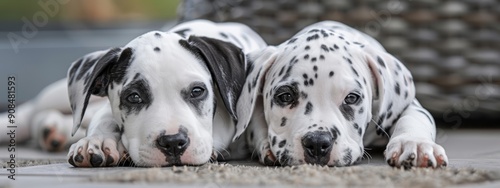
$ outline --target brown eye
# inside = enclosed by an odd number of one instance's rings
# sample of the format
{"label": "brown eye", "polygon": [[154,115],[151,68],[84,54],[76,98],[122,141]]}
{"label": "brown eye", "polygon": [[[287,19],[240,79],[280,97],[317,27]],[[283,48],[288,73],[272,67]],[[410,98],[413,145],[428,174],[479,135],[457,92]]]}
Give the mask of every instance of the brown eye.
{"label": "brown eye", "polygon": [[348,94],[344,100],[344,103],[349,105],[350,104],[354,104],[358,102],[360,97],[358,96],[360,95],[353,93],[349,93],[351,94]]}
{"label": "brown eye", "polygon": [[284,93],[278,96],[278,97],[280,101],[280,102],[285,104],[286,103],[288,104],[293,102],[293,98],[291,94],[289,93]]}
{"label": "brown eye", "polygon": [[197,98],[203,95],[205,91],[205,89],[201,87],[194,87],[191,92],[190,97],[193,98]]}
{"label": "brown eye", "polygon": [[285,106],[291,104],[295,102],[297,97],[296,97],[294,89],[289,86],[283,86],[279,88],[278,89],[275,96],[274,97],[275,101],[280,105]]}
{"label": "brown eye", "polygon": [[139,104],[143,102],[141,97],[136,93],[132,93],[134,94],[130,94],[127,98],[127,101],[130,103]]}

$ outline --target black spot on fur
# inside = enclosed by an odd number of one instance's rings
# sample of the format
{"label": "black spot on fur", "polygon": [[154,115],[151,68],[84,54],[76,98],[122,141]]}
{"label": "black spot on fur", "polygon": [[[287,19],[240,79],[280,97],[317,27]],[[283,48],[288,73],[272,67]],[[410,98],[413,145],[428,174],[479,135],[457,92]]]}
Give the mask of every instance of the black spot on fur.
{"label": "black spot on fur", "polygon": [[314,82],[312,78],[310,78],[309,81],[309,85],[313,86],[314,84]]}
{"label": "black spot on fur", "polygon": [[317,29],[313,29],[307,32],[308,33],[312,33],[319,32],[319,30]]}
{"label": "black spot on fur", "polygon": [[349,147],[348,149],[344,150],[344,154],[345,153],[343,157],[343,160],[344,164],[351,164],[352,160],[352,151]]}
{"label": "black spot on fur", "polygon": [[315,64],[315,66],[313,66],[313,70],[316,71],[318,70],[318,68]]}
{"label": "black spot on fur", "polygon": [[323,36],[325,38],[329,36],[326,32],[325,30],[321,30],[321,33]]}
{"label": "black spot on fur", "polygon": [[286,125],[287,119],[286,117],[282,117],[280,126],[283,127]]}
{"label": "black spot on fur", "polygon": [[222,32],[221,32],[218,34],[224,38],[228,39],[229,38],[228,35]]}
{"label": "black spot on fur", "polygon": [[279,74],[277,75],[280,76],[284,73],[285,67],[284,65],[280,70]]}
{"label": "black spot on fur", "polygon": [[316,62],[317,60],[316,56],[315,58],[314,56],[312,59],[311,57],[311,62]]}
{"label": "black spot on fur", "polygon": [[307,54],[304,56],[304,60],[310,59],[309,58],[309,54]]}
{"label": "black spot on fur", "polygon": [[154,37],[160,38],[163,36],[159,33],[157,31],[154,35],[156,36]]}
{"label": "black spot on fur", "polygon": [[174,32],[178,34],[182,37],[185,38],[186,36],[185,32],[188,32],[192,30],[190,29],[182,29]]}
{"label": "black spot on fur", "polygon": [[307,44],[304,49],[307,50],[311,49],[310,48],[309,44],[308,46]]}
{"label": "black spot on fur", "polygon": [[303,114],[307,115],[311,113],[313,106],[309,101],[306,105],[305,109],[305,113]]}
{"label": "black spot on fur", "polygon": [[321,48],[322,50],[326,52],[329,52],[329,50],[327,46],[323,44],[322,43]]}
{"label": "black spot on fur", "polygon": [[357,71],[352,67],[351,68],[353,72],[356,76],[357,77],[359,77],[359,75]]}
{"label": "black spot on fur", "polygon": [[340,107],[340,110],[343,115],[348,121],[352,121],[354,118],[354,111],[352,107],[346,104],[342,104]]}
{"label": "black spot on fur", "polygon": [[297,39],[298,38],[293,38],[289,40],[287,44],[291,44],[295,42]]}
{"label": "black spot on fur", "polygon": [[248,62],[246,68],[246,76],[247,76],[253,71],[254,67],[254,63],[252,62]]}
{"label": "black spot on fur", "polygon": [[325,59],[324,55],[320,55],[319,58],[320,60],[324,60]]}
{"label": "black spot on fur", "polygon": [[307,41],[315,40],[319,38],[319,35],[317,34],[315,34],[306,38]]}
{"label": "black spot on fur", "polygon": [[379,64],[380,65],[385,68],[386,66],[384,62],[380,56],[377,56],[377,61]]}
{"label": "black spot on fur", "polygon": [[353,64],[351,59],[350,58],[346,58],[346,60],[349,64]]}
{"label": "black spot on fur", "polygon": [[335,43],[333,47],[336,49],[340,49],[339,48]]}
{"label": "black spot on fur", "polygon": [[279,142],[278,146],[279,148],[283,148],[285,146],[286,142],[286,140],[281,140],[283,141]]}
{"label": "black spot on fur", "polygon": [[271,143],[273,147],[276,143],[276,136],[273,136],[272,139],[272,143]]}
{"label": "black spot on fur", "polygon": [[333,125],[331,129],[330,127],[330,131],[335,139],[336,139],[338,135],[339,137],[341,134],[337,127],[334,125]]}
{"label": "black spot on fur", "polygon": [[160,52],[161,51],[159,47],[155,47],[154,50],[156,52]]}
{"label": "black spot on fur", "polygon": [[397,95],[400,95],[400,87],[399,83],[396,83],[395,87],[395,91]]}
{"label": "black spot on fur", "polygon": [[356,123],[354,123],[353,126],[355,129],[359,129],[359,125]]}
{"label": "black spot on fur", "polygon": [[362,114],[364,112],[364,108],[362,107],[361,107],[358,112],[360,114]]}
{"label": "black spot on fur", "polygon": [[389,120],[391,117],[393,113],[394,112],[390,111],[387,113],[387,115],[386,119]]}
{"label": "black spot on fur", "polygon": [[329,77],[331,77],[335,74],[333,73],[335,72],[331,71],[330,70]]}
{"label": "black spot on fur", "polygon": [[[153,101],[153,97],[151,93],[151,89],[149,85],[148,81],[140,77],[137,77],[137,78],[133,80],[128,84],[125,86],[124,90],[120,96],[120,101],[119,108],[121,111],[126,113],[127,115],[132,113],[136,114],[140,112],[142,109],[146,109],[151,105]],[[130,103],[127,98],[131,95],[133,95],[136,94],[141,98],[141,102],[139,103]]]}

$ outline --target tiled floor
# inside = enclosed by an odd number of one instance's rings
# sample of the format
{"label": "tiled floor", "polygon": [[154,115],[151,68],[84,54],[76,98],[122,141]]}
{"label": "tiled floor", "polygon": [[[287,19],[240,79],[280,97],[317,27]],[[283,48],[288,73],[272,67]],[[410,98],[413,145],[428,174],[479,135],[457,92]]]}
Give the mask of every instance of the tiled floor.
{"label": "tiled floor", "polygon": [[[500,174],[500,130],[445,130],[439,133],[438,142],[445,148],[450,159],[450,167],[472,167],[477,169],[490,170]],[[7,178],[8,172],[4,170],[0,171],[0,188],[3,185],[9,185],[13,187],[26,187],[34,185],[38,187],[83,187],[91,185],[94,187],[124,187],[124,184],[114,183],[94,183],[88,182],[88,178],[99,173],[115,173],[127,170],[138,170],[133,168],[101,168],[97,169],[83,168],[72,168],[68,163],[60,164],[26,167],[16,169],[16,180],[12,181]],[[42,153],[32,149],[19,149],[17,155],[17,159],[65,159],[65,153],[55,154]],[[363,161],[361,165],[385,165],[380,155],[374,155],[370,161]],[[500,187],[500,181],[480,184],[468,185],[465,187]],[[0,159],[6,159],[8,156],[7,147],[0,147]],[[241,162],[231,162],[237,164],[243,164],[256,165],[252,162]],[[166,185],[153,184],[150,186],[164,186]],[[189,187],[191,185],[184,185]]]}

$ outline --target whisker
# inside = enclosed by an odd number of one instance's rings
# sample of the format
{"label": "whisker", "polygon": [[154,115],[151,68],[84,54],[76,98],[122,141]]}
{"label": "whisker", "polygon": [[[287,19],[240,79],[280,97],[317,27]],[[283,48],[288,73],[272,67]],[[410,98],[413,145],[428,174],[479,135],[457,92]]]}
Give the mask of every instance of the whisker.
{"label": "whisker", "polygon": [[377,127],[379,129],[388,137],[386,138],[390,138],[390,135],[385,131],[381,125],[380,125],[372,118],[371,120]]}

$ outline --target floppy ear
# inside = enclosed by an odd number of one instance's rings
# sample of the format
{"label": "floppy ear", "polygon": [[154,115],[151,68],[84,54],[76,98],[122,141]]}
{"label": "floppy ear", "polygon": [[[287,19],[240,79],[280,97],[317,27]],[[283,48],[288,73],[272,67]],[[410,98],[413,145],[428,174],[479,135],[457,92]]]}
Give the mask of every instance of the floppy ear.
{"label": "floppy ear", "polygon": [[237,109],[238,121],[236,127],[236,133],[234,137],[233,136],[233,141],[237,139],[245,130],[248,126],[255,108],[258,96],[262,94],[262,89],[264,82],[265,77],[267,72],[271,66],[275,61],[277,55],[276,51],[276,47],[269,46],[264,49],[250,53],[248,56],[249,61],[246,72],[246,81],[241,94],[238,100],[237,105]]}
{"label": "floppy ear", "polygon": [[190,36],[187,41],[183,40],[179,41],[182,46],[192,52],[205,63],[211,75],[214,79],[225,106],[227,110],[234,120],[238,119],[236,112],[236,102],[241,92],[245,79],[245,64],[246,60],[242,49],[230,43],[215,39],[206,37]]}
{"label": "floppy ear", "polygon": [[114,48],[107,51],[99,51],[88,54],[76,61],[70,66],[67,77],[68,77],[68,91],[73,117],[73,123],[72,134],[73,136],[80,126],[91,95],[102,96],[107,96],[107,90],[109,85],[113,78],[113,74],[109,72],[111,65],[118,61],[120,54],[123,56],[130,56],[131,52],[130,47],[123,51],[119,48]]}
{"label": "floppy ear", "polygon": [[[379,108],[374,110],[375,119],[380,126],[387,120],[398,115],[410,104],[411,104],[415,97],[415,88],[411,74],[407,68],[395,57],[385,51],[371,47],[367,47],[365,50],[365,57],[372,76],[373,84],[372,88],[373,94],[373,104],[378,106]],[[392,102],[397,101],[399,102]]]}

